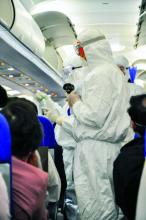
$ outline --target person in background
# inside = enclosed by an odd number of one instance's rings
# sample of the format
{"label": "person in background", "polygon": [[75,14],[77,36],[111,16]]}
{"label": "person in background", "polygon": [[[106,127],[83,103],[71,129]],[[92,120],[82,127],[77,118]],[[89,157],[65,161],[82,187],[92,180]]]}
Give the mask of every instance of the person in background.
{"label": "person in background", "polygon": [[[74,186],[73,175],[73,165],[74,151],[76,146],[76,142],[74,138],[63,129],[63,127],[58,124],[56,124],[55,129],[55,137],[57,142],[63,149],[63,159],[66,177],[67,183],[67,188],[65,193],[64,210],[65,215],[67,220],[78,220],[79,218],[79,211],[76,198]],[[64,76],[65,82],[64,87],[63,87],[68,94],[65,95],[68,95],[71,91],[69,90],[74,89],[78,90],[79,88],[79,81],[84,78],[80,76],[81,64],[80,60],[78,57],[74,57],[72,60],[72,66],[70,63],[71,61],[68,61],[69,63],[65,62],[66,66],[64,69],[65,78]],[[38,92],[37,95],[38,100],[42,99],[46,100],[46,116],[54,121],[54,118],[50,117],[56,112],[67,119],[68,120],[68,124],[72,125],[74,118],[70,110],[67,102],[65,103],[63,107],[59,106],[47,95],[41,92]]]}
{"label": "person in background", "polygon": [[[78,220],[80,219],[79,214],[79,210],[76,197],[74,184],[73,175],[73,170],[74,152],[77,144],[73,136],[69,134],[66,131],[63,127],[58,124],[56,124],[55,129],[55,136],[57,143],[63,147],[63,159],[66,177],[67,182],[67,186],[65,194],[65,198],[64,207],[65,215],[67,220]],[[72,64],[67,65],[67,61],[66,62],[66,67],[64,67],[64,71],[66,75],[65,83],[63,87],[66,92],[66,97],[73,90],[79,90],[79,81],[81,81],[82,76],[80,76],[80,73],[82,68],[80,60],[78,57],[74,57],[73,59],[72,57],[72,62],[70,61]],[[72,124],[74,120],[74,116],[71,111],[67,102],[66,102],[62,109],[62,114],[65,116],[68,121],[72,126]],[[49,115],[48,113],[48,117],[50,117]]]}
{"label": "person in background", "polygon": [[130,79],[129,68],[129,62],[127,58],[125,56],[121,55],[118,55],[114,57],[114,61],[115,63],[123,73],[125,77],[126,81],[128,84],[129,91],[130,93],[130,97],[133,96],[142,94],[146,93],[146,91],[144,91],[144,89],[138,85],[134,84],[136,83],[131,83]]}
{"label": "person in background", "polygon": [[121,208],[123,212],[128,219],[129,220],[134,220],[135,218],[137,198],[140,181],[141,176],[144,163],[144,135],[146,127],[146,95],[145,94],[131,97],[130,102],[130,106],[128,110],[129,115],[131,119],[131,125],[135,133],[137,133],[138,137],[127,144],[122,148],[120,153],[114,163],[114,167],[113,174],[115,194],[116,202]]}
{"label": "person in background", "polygon": [[3,220],[9,220],[10,218],[9,202],[7,188],[5,182],[1,173],[0,174],[0,219]]}
{"label": "person in background", "polygon": [[19,220],[26,219],[43,220],[47,220],[47,213],[45,207],[45,200],[46,192],[48,184],[48,174],[37,168],[27,163],[29,157],[38,147],[41,141],[42,137],[42,132],[40,124],[38,120],[36,112],[31,104],[20,98],[16,98],[18,99],[12,101],[5,106],[1,111],[1,112],[6,118],[9,124],[11,133],[12,141],[12,175],[13,177],[12,182],[13,210],[13,214],[12,219]]}
{"label": "person in background", "polygon": [[[129,62],[127,58],[125,56],[121,55],[116,55],[118,56],[114,56],[114,61],[115,63],[122,72],[124,74],[126,82],[127,82],[128,86],[128,88],[130,95],[129,100],[131,96],[139,95],[141,94],[145,94],[146,92],[143,88],[138,85],[134,84],[136,83],[131,83],[129,69]],[[125,144],[134,139],[135,135],[132,128],[130,126],[128,132],[128,133],[122,145],[124,146]],[[129,103],[128,104],[129,106]],[[127,107],[128,109],[128,106]]]}

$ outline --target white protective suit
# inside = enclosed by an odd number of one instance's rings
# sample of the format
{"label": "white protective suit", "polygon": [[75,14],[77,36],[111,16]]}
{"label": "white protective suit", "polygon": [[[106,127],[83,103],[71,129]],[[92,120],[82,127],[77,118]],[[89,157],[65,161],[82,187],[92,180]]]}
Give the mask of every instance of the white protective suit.
{"label": "white protective suit", "polygon": [[49,198],[49,202],[58,202],[60,197],[61,187],[61,181],[57,170],[55,164],[51,155],[48,150],[48,171],[49,179],[48,184],[49,182],[48,186]]}
{"label": "white protective suit", "polygon": [[[56,125],[55,130],[55,137],[57,142],[63,149],[63,158],[65,173],[66,174],[67,186],[65,198],[65,210],[66,216],[68,220],[79,220],[79,211],[76,198],[74,186],[73,175],[73,169],[74,151],[76,147],[77,144],[73,136],[65,130],[62,126],[58,125]],[[72,70],[70,68],[70,75],[69,73],[67,78],[66,76],[65,82],[71,83],[75,85],[75,90],[79,92],[80,89],[81,79],[83,79],[82,75],[80,74],[81,68],[76,68],[78,69]],[[62,112],[62,114],[66,117],[68,125],[66,128],[68,127],[69,131],[71,130],[74,123],[74,115],[70,112],[71,113],[70,117],[67,113],[69,107],[67,102],[63,107]],[[81,66],[81,62],[79,62],[79,58],[74,57],[72,61],[72,65],[73,63],[75,68],[76,67]]]}
{"label": "white protective suit", "polygon": [[127,58],[125,56],[121,55],[116,55],[118,56],[114,56],[114,61],[116,65],[120,68],[123,68],[120,70],[124,73],[125,79],[128,84],[129,92],[130,90],[130,97],[133,96],[138,95],[146,93],[145,92],[143,88],[139,86],[134,83],[128,83],[129,78],[130,80],[130,76],[128,68],[129,66],[129,62]]}
{"label": "white protective suit", "polygon": [[[88,64],[90,70],[82,84],[81,99],[73,105],[72,110],[75,117],[74,125],[71,132],[77,143],[77,146],[75,150],[74,161],[74,175],[75,189],[80,212],[80,216],[82,220],[118,220],[118,212],[114,201],[113,182],[112,171],[113,173],[113,162],[119,153],[121,147],[121,143],[125,137],[130,123],[130,119],[127,113],[127,108],[129,97],[127,97],[128,89],[124,80],[124,77],[120,70],[114,65],[110,47],[103,34],[94,29],[84,31],[79,35],[79,39],[84,48]],[[65,122],[62,123],[63,128],[69,130]]]}
{"label": "white protective suit", "polygon": [[[61,123],[56,124],[55,129],[55,137],[58,144],[58,145],[62,146],[63,150],[63,158],[65,173],[66,174],[67,186],[65,198],[65,203],[64,205],[65,209],[65,213],[68,220],[79,220],[79,211],[78,207],[74,188],[73,173],[73,166],[74,150],[76,146],[76,142],[73,136],[70,133],[66,132],[72,130],[72,129],[74,122],[74,117],[72,114],[68,116],[67,112],[69,108],[67,101],[66,104],[62,107],[60,106],[56,103],[52,101],[49,97],[44,94],[40,93],[38,93],[37,98],[42,101],[44,95],[44,97],[43,108],[47,109],[50,113],[49,114],[49,119],[56,122],[60,122],[65,119],[66,121],[66,131],[62,126],[58,125]],[[82,75],[77,73],[80,72],[80,68],[74,69],[73,71],[71,67],[81,67],[81,63],[80,59],[77,55],[76,57],[71,57],[73,58],[68,61],[64,62],[64,66],[68,66],[65,69],[65,76],[63,77],[65,81],[65,83],[70,83],[75,84],[75,88],[79,93],[81,81],[80,79],[83,79]],[[82,73],[83,75],[83,70]]]}
{"label": "white protective suit", "polygon": [[[141,95],[139,94],[144,94],[145,92],[143,88],[139,86],[134,83],[129,83],[128,81],[130,78],[129,70],[128,69],[129,65],[129,61],[128,60],[125,56],[121,55],[116,55],[118,56],[114,56],[114,63],[120,68],[123,73],[125,77],[126,82],[128,85],[128,87],[130,95],[129,99],[132,96]],[[123,145],[123,146],[134,138],[134,132],[132,128],[130,127],[129,126],[129,130],[127,135],[122,145]]]}
{"label": "white protective suit", "polygon": [[5,182],[1,173],[0,174],[0,219],[3,220],[8,220],[10,219],[9,208],[9,201],[7,189]]}
{"label": "white protective suit", "polygon": [[[67,186],[65,194],[65,199],[64,203],[65,213],[68,220],[79,220],[79,211],[74,187],[73,174],[73,167],[74,151],[76,147],[76,142],[74,138],[68,133],[64,130],[62,126],[58,125],[56,125],[55,130],[55,137],[58,144],[58,145],[62,146],[63,150],[63,156],[64,168],[66,176]],[[71,124],[72,124],[74,120],[74,116],[73,115],[67,116],[67,112],[69,107],[67,102],[63,108],[63,113],[67,118],[68,116],[68,123]]]}
{"label": "white protective suit", "polygon": [[[55,164],[51,155],[48,149],[48,178],[49,176],[48,183],[48,194],[46,199],[46,203],[50,203],[48,202],[54,203],[59,201],[61,189],[61,181],[57,170]],[[41,159],[39,152],[36,149],[35,154],[37,158],[38,167],[43,170]]]}

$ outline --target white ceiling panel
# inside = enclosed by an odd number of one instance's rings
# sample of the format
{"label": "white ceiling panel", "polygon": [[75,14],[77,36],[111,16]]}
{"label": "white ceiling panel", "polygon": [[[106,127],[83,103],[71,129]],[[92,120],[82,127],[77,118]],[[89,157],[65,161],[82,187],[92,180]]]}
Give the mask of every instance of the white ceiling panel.
{"label": "white ceiling panel", "polygon": [[136,22],[138,24],[139,12],[139,7],[141,4],[141,0],[89,0],[65,0],[49,1],[33,0],[34,6],[31,11],[33,15],[45,11],[53,11],[55,10],[63,13],[67,15],[75,26],[75,31],[76,29],[77,34],[84,28],[88,28],[89,26],[100,27],[109,40],[111,44],[112,48],[114,48],[115,44],[124,49],[124,51],[128,51],[132,50],[135,42],[135,36],[137,28]]}

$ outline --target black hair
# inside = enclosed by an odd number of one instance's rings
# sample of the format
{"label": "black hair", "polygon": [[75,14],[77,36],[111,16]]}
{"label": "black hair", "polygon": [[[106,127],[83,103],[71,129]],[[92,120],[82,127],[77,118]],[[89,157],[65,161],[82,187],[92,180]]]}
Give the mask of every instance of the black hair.
{"label": "black hair", "polygon": [[0,87],[0,108],[5,106],[7,104],[8,98],[6,90],[1,86]]}
{"label": "black hair", "polygon": [[41,126],[38,120],[37,115],[33,108],[31,104],[25,100],[20,98],[18,98],[8,103],[1,111],[1,112],[6,118],[9,124],[11,133],[12,147],[12,155],[13,155],[21,159],[22,158],[37,149],[41,141],[42,137],[42,131]]}
{"label": "black hair", "polygon": [[7,103],[8,104],[12,102],[14,102],[18,100],[20,100],[25,101],[21,103],[24,103],[20,105],[25,105],[25,103],[27,103],[31,106],[29,107],[33,109],[31,110],[34,110],[35,113],[38,114],[38,110],[36,104],[29,100],[24,98],[14,97],[9,97]]}
{"label": "black hair", "polygon": [[135,126],[134,131],[139,133],[142,137],[143,136],[146,128],[146,94],[141,95],[133,96],[132,96],[130,100],[130,106],[128,110],[128,112],[133,122],[135,122],[136,128]]}

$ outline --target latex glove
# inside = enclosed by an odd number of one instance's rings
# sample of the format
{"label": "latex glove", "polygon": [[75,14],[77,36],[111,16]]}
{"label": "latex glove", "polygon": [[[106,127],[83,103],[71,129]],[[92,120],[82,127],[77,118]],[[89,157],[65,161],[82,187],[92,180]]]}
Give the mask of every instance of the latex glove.
{"label": "latex glove", "polygon": [[64,121],[64,117],[59,115],[57,112],[53,112],[50,110],[49,110],[46,112],[46,116],[53,122],[57,123],[58,125],[62,125],[63,121]]}
{"label": "latex glove", "polygon": [[74,91],[70,93],[67,98],[68,103],[71,108],[76,102],[80,100],[80,96],[75,92]]}
{"label": "latex glove", "polygon": [[50,109],[53,111],[54,110],[55,112],[56,108],[56,104],[51,98],[51,97],[43,92],[37,92],[36,95],[37,100],[41,103],[43,108]]}
{"label": "latex glove", "polygon": [[40,91],[41,92],[37,92],[36,94],[36,98],[40,103],[43,99],[47,99],[47,96],[49,96],[45,93]]}

